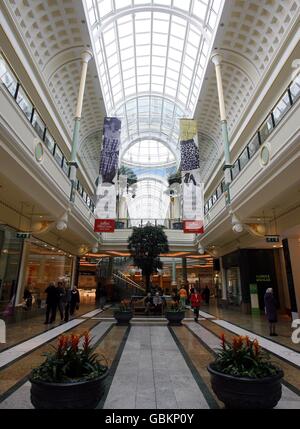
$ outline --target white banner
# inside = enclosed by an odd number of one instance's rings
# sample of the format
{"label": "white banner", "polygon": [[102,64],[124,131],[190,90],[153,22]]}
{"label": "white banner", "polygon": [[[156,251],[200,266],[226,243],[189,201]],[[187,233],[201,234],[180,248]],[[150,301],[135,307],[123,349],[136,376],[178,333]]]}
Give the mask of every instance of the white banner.
{"label": "white banner", "polygon": [[99,183],[97,188],[96,195],[96,200],[95,215],[97,219],[116,219],[116,189],[114,184],[108,183]]}
{"label": "white banner", "polygon": [[182,172],[182,181],[183,203],[183,220],[204,220],[204,183],[200,181],[200,172],[199,168],[194,170],[186,171]]}

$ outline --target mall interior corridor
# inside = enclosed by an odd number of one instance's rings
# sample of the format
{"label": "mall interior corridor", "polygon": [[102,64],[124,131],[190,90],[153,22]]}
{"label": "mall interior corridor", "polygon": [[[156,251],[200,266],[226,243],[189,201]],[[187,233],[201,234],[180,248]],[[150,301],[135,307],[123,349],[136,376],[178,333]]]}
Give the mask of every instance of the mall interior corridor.
{"label": "mall interior corridor", "polygon": [[194,410],[300,409],[300,26],[300,0],[0,0],[0,419],[5,410],[97,409],[102,419],[117,410]]}
{"label": "mall interior corridor", "polygon": [[[259,331],[250,331],[234,323],[214,317],[205,306],[200,312],[199,322],[195,322],[191,311],[187,310],[186,317],[182,326],[169,327],[163,317],[143,317],[139,315],[133,318],[130,326],[117,326],[110,306],[104,310],[95,309],[85,313],[80,313],[67,323],[59,324],[48,329],[44,328],[40,317],[36,317],[31,336],[21,343],[16,333],[23,328],[16,322],[9,346],[2,348],[0,355],[0,409],[33,408],[30,399],[30,383],[27,378],[33,367],[43,360],[42,354],[50,350],[59,335],[64,332],[80,333],[90,330],[96,350],[108,360],[111,371],[107,381],[105,393],[97,408],[112,409],[207,409],[223,408],[223,404],[217,399],[211,387],[206,367],[213,360],[214,354],[220,347],[220,336],[223,332],[229,341],[236,334],[248,335],[259,340],[262,347],[271,354],[271,359],[284,369],[283,394],[276,408],[281,409],[300,409],[300,382],[299,378],[300,358],[300,345],[296,345],[292,348],[282,345],[282,335],[274,340],[266,337]],[[287,324],[283,320],[278,327],[279,333],[287,332]],[[250,324],[247,318],[240,316],[239,324]],[[259,322],[256,317],[257,327]]]}

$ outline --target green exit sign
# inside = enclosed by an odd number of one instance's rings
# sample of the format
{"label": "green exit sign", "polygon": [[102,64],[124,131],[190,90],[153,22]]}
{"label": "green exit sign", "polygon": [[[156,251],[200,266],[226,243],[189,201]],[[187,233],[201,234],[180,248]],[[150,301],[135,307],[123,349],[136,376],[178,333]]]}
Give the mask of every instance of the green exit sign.
{"label": "green exit sign", "polygon": [[21,238],[23,239],[30,238],[31,234],[29,233],[22,232],[18,232],[17,234],[17,238]]}
{"label": "green exit sign", "polygon": [[279,243],[280,239],[278,235],[273,235],[275,236],[268,235],[270,236],[266,236],[266,242],[269,243]]}

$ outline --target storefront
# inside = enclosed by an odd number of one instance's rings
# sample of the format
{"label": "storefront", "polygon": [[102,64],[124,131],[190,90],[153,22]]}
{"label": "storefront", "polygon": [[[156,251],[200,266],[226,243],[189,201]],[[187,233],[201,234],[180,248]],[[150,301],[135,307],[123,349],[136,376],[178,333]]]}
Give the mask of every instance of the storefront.
{"label": "storefront", "polygon": [[241,249],[222,257],[222,264],[223,270],[222,275],[224,278],[226,289],[226,305],[232,308],[240,309],[243,312],[250,313],[251,309],[251,301],[250,286],[254,290],[257,296],[254,301],[258,303],[258,310],[264,312],[264,295],[267,288],[272,287],[278,303],[279,303],[278,284],[275,266],[274,255],[274,251],[267,249]]}
{"label": "storefront", "polygon": [[64,278],[65,281],[70,284],[74,261],[74,257],[60,249],[54,247],[35,238],[32,238],[27,240],[24,249],[24,263],[23,261],[24,269],[23,278],[21,288],[18,292],[19,303],[22,301],[23,293],[26,286],[29,289],[36,299],[45,300],[45,290],[50,282],[56,282],[60,278]]}
{"label": "storefront", "polygon": [[23,239],[17,237],[17,232],[13,229],[5,225],[0,225],[0,312],[2,312],[10,302],[14,304],[16,297],[16,295],[18,280],[20,264],[23,246]]}

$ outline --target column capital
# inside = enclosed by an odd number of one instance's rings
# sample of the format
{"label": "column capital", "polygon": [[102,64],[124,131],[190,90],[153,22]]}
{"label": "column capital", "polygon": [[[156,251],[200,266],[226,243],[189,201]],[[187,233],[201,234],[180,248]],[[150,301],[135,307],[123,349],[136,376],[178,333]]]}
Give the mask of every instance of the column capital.
{"label": "column capital", "polygon": [[215,66],[221,65],[222,60],[222,56],[221,54],[217,52],[213,52],[211,56],[211,60]]}
{"label": "column capital", "polygon": [[92,59],[93,55],[92,51],[88,49],[87,49],[81,53],[81,58],[83,61],[83,62],[87,63]]}

